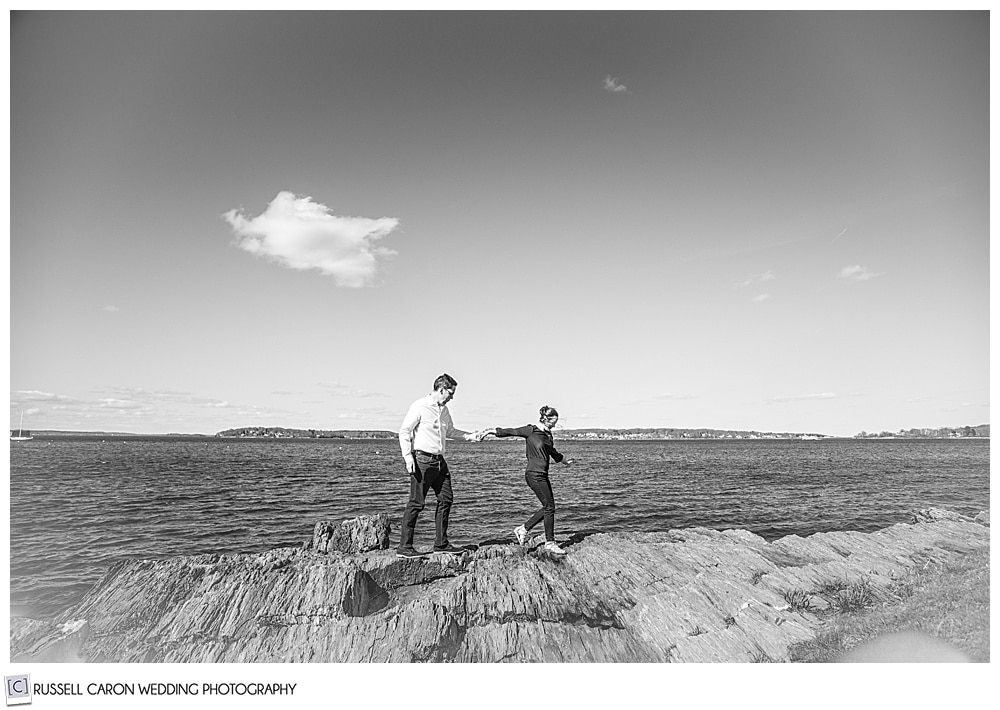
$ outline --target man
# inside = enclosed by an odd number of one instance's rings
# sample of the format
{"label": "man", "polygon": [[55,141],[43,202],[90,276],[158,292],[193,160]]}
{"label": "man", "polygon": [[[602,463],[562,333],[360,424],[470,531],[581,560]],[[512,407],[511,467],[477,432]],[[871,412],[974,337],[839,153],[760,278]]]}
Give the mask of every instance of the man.
{"label": "man", "polygon": [[423,510],[428,489],[433,489],[436,497],[434,552],[461,554],[465,550],[450,545],[447,533],[449,515],[453,500],[452,488],[449,470],[444,457],[446,439],[460,437],[467,441],[483,441],[483,432],[471,433],[455,428],[447,404],[454,396],[458,382],[448,374],[443,374],[434,380],[432,393],[417,400],[410,406],[399,431],[400,446],[410,482],[410,496],[403,515],[400,543],[395,556],[402,558],[419,557],[427,553],[419,553],[413,546],[414,529],[419,513]]}

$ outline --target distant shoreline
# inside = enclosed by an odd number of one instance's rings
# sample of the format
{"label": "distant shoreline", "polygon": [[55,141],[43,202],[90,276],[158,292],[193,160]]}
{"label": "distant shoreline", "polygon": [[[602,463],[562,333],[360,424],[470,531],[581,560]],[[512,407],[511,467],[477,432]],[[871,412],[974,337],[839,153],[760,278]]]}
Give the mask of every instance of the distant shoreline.
{"label": "distant shoreline", "polygon": [[[218,434],[200,434],[182,433],[148,434],[117,432],[82,432],[47,430],[34,430],[32,436],[34,441],[79,440],[155,440],[226,441],[334,441],[395,440],[398,435],[392,432],[378,433],[368,431],[346,432],[324,436],[292,435],[225,436]],[[744,436],[650,436],[629,434],[615,435],[591,435],[557,432],[556,438],[565,441],[582,442],[633,441],[721,442],[750,441],[800,441],[807,444],[819,441],[860,441],[979,440],[990,441],[989,435],[967,436],[842,436],[825,435],[763,434]],[[455,444],[465,443],[456,440]]]}
{"label": "distant shoreline", "polygon": [[[711,428],[707,427],[601,427],[565,428],[554,430],[555,438],[566,441],[591,441],[628,440],[632,441],[781,440],[813,441],[836,440],[990,439],[990,425],[986,423],[974,426],[962,426],[901,429],[897,431],[860,432],[849,436],[830,435],[814,431],[771,431]],[[229,428],[210,434],[173,432],[169,433],[139,434],[132,432],[37,430],[30,432],[35,439],[109,439],[142,439],[243,440],[285,439],[290,440],[392,440],[398,437],[397,430],[377,429],[330,429],[272,426],[247,426]]]}

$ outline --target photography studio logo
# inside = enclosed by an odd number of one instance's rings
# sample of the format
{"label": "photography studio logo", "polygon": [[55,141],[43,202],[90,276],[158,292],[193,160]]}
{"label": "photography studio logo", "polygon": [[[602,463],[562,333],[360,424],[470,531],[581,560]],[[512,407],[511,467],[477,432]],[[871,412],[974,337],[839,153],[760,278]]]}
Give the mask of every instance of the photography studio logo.
{"label": "photography studio logo", "polygon": [[5,676],[5,681],[6,703],[8,706],[15,705],[31,704],[31,688],[28,675],[16,675],[14,676]]}

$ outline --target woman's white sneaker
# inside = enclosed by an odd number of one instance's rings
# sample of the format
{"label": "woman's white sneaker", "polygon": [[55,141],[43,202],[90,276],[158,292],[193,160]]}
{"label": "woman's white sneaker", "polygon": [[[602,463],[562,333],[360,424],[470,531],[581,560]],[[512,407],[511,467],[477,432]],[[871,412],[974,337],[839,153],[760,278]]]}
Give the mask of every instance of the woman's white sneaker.
{"label": "woman's white sneaker", "polygon": [[523,545],[527,542],[529,535],[527,530],[523,524],[512,530],[519,545]]}
{"label": "woman's white sneaker", "polygon": [[544,545],[543,549],[547,552],[551,554],[559,555],[563,555],[567,554],[565,550],[560,547],[556,542],[552,541],[547,541]]}

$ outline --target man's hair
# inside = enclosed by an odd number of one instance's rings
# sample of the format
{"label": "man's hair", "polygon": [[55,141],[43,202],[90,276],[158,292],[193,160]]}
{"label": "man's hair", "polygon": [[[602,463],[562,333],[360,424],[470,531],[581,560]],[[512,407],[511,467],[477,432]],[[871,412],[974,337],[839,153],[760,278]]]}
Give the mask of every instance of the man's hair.
{"label": "man's hair", "polygon": [[436,391],[442,388],[453,390],[457,387],[458,383],[455,379],[446,373],[436,377],[433,386],[433,391]]}
{"label": "man's hair", "polygon": [[547,405],[543,405],[539,410],[540,417],[540,421],[550,416],[554,416],[559,417],[558,413],[555,408],[551,407]]}

